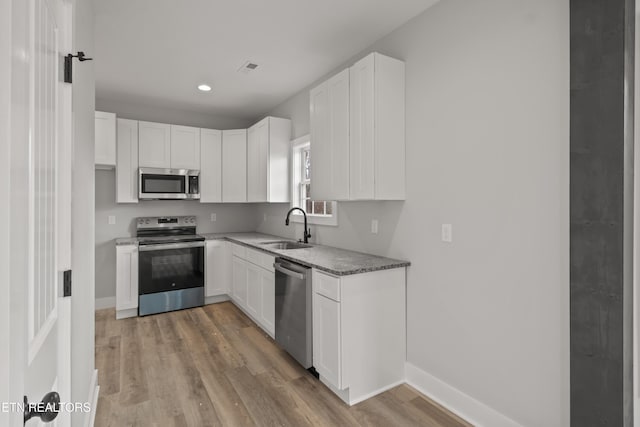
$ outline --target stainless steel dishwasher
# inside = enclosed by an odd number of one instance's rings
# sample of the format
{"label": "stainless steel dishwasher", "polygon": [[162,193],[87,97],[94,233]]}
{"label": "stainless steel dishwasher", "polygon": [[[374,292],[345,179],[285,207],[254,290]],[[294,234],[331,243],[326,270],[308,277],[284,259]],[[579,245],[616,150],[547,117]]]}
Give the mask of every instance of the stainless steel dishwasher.
{"label": "stainless steel dishwasher", "polygon": [[312,303],[311,268],[306,267],[277,257],[274,264],[275,274],[275,341],[305,368],[312,368]]}

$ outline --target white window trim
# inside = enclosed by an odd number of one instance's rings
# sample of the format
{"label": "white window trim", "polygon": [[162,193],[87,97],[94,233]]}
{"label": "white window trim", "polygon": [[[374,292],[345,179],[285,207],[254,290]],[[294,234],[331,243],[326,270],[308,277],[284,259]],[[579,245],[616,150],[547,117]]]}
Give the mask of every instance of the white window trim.
{"label": "white window trim", "polygon": [[[291,141],[291,184],[291,207],[294,207],[295,200],[297,199],[297,189],[299,182],[296,178],[296,174],[299,174],[301,169],[301,165],[297,163],[296,151],[305,146],[310,144],[310,135],[308,134]],[[308,224],[331,226],[338,226],[338,212],[337,201],[332,202],[332,210],[333,214],[330,216],[307,214],[307,220]],[[304,223],[304,216],[297,210],[291,213],[290,220],[293,222],[300,223]],[[304,208],[302,205],[298,207]]]}

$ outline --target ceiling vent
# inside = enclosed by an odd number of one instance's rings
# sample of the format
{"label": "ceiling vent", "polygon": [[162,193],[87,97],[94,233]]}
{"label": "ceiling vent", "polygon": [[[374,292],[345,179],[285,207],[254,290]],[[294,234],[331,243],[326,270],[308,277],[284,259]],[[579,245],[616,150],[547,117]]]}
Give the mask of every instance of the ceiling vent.
{"label": "ceiling vent", "polygon": [[258,64],[254,63],[250,61],[245,61],[238,70],[239,72],[248,73],[255,70],[257,67],[258,69]]}

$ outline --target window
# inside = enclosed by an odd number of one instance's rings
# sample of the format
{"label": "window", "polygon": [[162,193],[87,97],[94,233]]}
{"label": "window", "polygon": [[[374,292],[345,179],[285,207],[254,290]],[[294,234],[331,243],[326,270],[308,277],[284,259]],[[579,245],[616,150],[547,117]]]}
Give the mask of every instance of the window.
{"label": "window", "polygon": [[[292,206],[301,207],[307,214],[308,222],[313,224],[332,225],[337,225],[337,205],[335,201],[313,200],[310,198],[311,190],[311,163],[310,138],[308,135],[293,141],[292,145],[293,155]],[[303,221],[302,215],[299,213],[292,217],[295,222]]]}

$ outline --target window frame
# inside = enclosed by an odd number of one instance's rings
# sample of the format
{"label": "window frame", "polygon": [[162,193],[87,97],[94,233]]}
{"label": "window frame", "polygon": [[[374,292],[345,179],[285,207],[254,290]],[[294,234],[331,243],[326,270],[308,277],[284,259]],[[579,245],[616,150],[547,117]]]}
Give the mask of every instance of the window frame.
{"label": "window frame", "polygon": [[[290,208],[298,205],[306,211],[305,206],[307,204],[300,200],[301,192],[301,186],[311,182],[308,180],[304,179],[304,170],[302,154],[306,147],[310,147],[310,136],[308,134],[291,141],[291,189]],[[327,203],[332,203],[332,215],[307,214],[307,220],[308,224],[334,226],[338,225],[337,201],[327,201]],[[290,216],[291,221],[298,223],[304,223],[304,217],[300,212],[296,210]]]}

